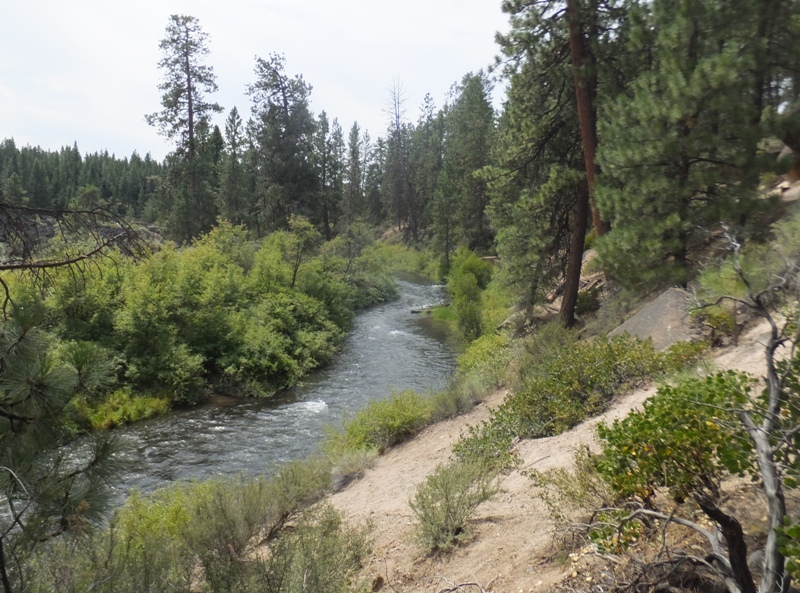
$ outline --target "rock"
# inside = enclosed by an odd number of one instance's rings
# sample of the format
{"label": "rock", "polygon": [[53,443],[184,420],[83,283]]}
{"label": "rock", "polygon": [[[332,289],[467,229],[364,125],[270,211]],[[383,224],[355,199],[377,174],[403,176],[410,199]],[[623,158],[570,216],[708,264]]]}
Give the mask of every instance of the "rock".
{"label": "rock", "polygon": [[693,327],[690,315],[692,306],[689,294],[684,290],[676,288],[671,288],[660,295],[624,323],[608,334],[614,336],[626,333],[642,339],[652,338],[655,350],[664,350],[676,342],[691,340],[697,338],[697,333]]}

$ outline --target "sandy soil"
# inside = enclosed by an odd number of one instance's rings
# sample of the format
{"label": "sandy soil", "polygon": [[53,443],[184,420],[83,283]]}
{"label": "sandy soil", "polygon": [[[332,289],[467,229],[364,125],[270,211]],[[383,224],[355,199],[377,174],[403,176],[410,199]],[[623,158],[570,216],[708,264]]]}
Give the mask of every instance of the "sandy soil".
{"label": "sandy soil", "polygon": [[[550,522],[542,503],[533,496],[530,480],[515,470],[503,478],[501,494],[480,506],[472,526],[473,540],[451,554],[440,558],[426,558],[412,540],[413,514],[408,503],[417,485],[440,464],[448,460],[453,445],[467,426],[480,423],[505,396],[506,392],[498,392],[467,415],[430,427],[413,440],[391,450],[377,461],[364,477],[328,499],[354,522],[370,521],[374,528],[374,550],[365,568],[364,578],[374,584],[373,590],[380,588],[405,593],[432,593],[450,589],[459,584],[476,583],[458,590],[468,593],[486,591],[516,593],[547,590],[573,573],[573,563],[555,562]],[[619,396],[603,416],[589,420],[560,436],[517,443],[518,450],[523,460],[522,469],[533,467],[540,470],[571,466],[574,448],[585,445],[594,446],[594,428],[598,423],[626,415],[655,392],[653,385]],[[743,335],[738,346],[721,351],[714,359],[719,368],[741,369],[759,375],[764,365],[762,344],[767,335],[767,324],[760,324]]]}

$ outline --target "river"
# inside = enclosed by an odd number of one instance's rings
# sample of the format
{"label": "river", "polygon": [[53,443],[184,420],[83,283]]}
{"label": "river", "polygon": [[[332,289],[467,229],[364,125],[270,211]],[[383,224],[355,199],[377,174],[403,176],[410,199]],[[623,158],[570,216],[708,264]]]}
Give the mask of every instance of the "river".
{"label": "river", "polygon": [[360,312],[355,318],[352,329],[333,363],[307,377],[303,385],[285,391],[270,399],[244,401],[229,405],[206,406],[127,426],[117,430],[129,443],[129,463],[116,488],[116,498],[121,501],[131,488],[147,492],[177,480],[205,479],[214,476],[269,475],[284,462],[303,458],[315,453],[327,427],[337,426],[372,400],[387,397],[394,391],[411,388],[422,392],[444,388],[455,366],[455,352],[448,343],[443,328],[429,318],[412,314],[411,309],[437,303],[445,297],[443,287],[398,278],[399,299]]}

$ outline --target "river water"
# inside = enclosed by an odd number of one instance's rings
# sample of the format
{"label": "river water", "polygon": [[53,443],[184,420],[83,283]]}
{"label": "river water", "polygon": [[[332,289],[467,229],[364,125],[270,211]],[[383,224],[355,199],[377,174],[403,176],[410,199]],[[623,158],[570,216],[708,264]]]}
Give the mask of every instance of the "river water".
{"label": "river water", "polygon": [[302,385],[265,400],[251,400],[223,406],[208,406],[180,412],[118,429],[129,443],[129,465],[117,488],[117,499],[122,500],[130,489],[148,492],[174,481],[238,475],[270,475],[283,462],[304,458],[314,453],[328,426],[338,426],[373,399],[385,398],[395,391],[411,388],[422,392],[444,388],[454,367],[456,355],[447,342],[443,328],[429,318],[412,314],[411,309],[438,303],[444,298],[444,287],[399,279],[400,296],[397,300],[368,309],[358,315],[340,353],[332,364],[308,377]]}

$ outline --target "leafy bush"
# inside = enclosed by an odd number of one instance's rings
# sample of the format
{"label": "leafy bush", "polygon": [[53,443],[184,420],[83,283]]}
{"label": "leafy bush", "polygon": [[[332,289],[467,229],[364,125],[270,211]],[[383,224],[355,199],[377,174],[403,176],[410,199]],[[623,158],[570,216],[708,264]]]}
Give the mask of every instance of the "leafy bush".
{"label": "leafy bush", "polygon": [[347,452],[375,449],[381,451],[414,435],[429,422],[431,411],[430,401],[412,390],[394,394],[388,399],[372,401],[353,418],[346,422],[341,432],[331,433],[323,446],[330,456],[335,458]]}
{"label": "leafy bush", "polygon": [[665,486],[676,500],[682,501],[695,491],[715,490],[721,476],[727,473],[740,475],[751,466],[751,441],[744,435],[731,409],[748,404],[753,379],[745,374],[730,371],[671,385],[660,386],[655,396],[644,403],[643,411],[634,411],[624,419],[615,421],[611,427],[599,425],[598,433],[603,443],[604,455],[597,468],[616,492],[622,496],[638,496],[645,500],[651,498],[654,487]]}
{"label": "leafy bush", "polygon": [[344,524],[338,512],[331,505],[324,505],[302,517],[295,527],[280,538],[272,545],[265,559],[253,563],[244,586],[230,590],[236,593],[297,593],[316,592],[345,593],[353,590],[352,581],[370,547],[368,529],[351,528]]}
{"label": "leafy bush", "polygon": [[602,288],[598,287],[594,287],[587,290],[581,291],[578,294],[575,309],[575,315],[581,315],[597,311],[600,307],[600,298],[602,294]]}
{"label": "leafy bush", "polygon": [[459,357],[457,363],[457,377],[462,381],[477,386],[483,391],[487,392],[500,387],[506,383],[507,371],[513,355],[513,350],[507,335],[499,333],[485,335],[473,341]]}
{"label": "leafy bush", "polygon": [[485,290],[488,286],[493,274],[493,268],[492,264],[480,258],[473,252],[461,246],[452,258],[451,267],[450,278],[466,275],[470,275],[474,276],[480,290]]}
{"label": "leafy bush", "polygon": [[441,465],[418,487],[410,505],[418,520],[416,531],[417,538],[421,546],[428,552],[445,551],[457,545],[468,536],[467,523],[479,504],[491,498],[499,489],[496,479],[497,474],[491,468],[479,463],[456,462],[449,465]]}
{"label": "leafy bush", "polygon": [[[126,387],[179,405],[196,404],[214,384],[244,395],[264,395],[297,382],[300,377],[330,360],[344,335],[355,309],[386,299],[396,293],[380,249],[371,245],[371,232],[357,229],[320,247],[312,225],[296,217],[291,231],[273,233],[258,245],[251,241],[245,229],[225,222],[181,249],[168,242],[148,259],[135,263],[118,254],[119,265],[103,260],[78,277],[64,270],[47,279],[46,313],[62,339],[70,341],[89,341],[105,346],[120,363],[118,372]],[[104,413],[120,418],[99,421],[108,424],[134,419],[146,412],[122,412],[120,401]],[[14,282],[31,295],[37,292],[28,280],[15,277]]]}
{"label": "leafy bush", "polygon": [[[323,459],[288,464],[272,479],[215,480],[171,486],[147,496],[134,493],[118,511],[107,527],[54,539],[42,548],[27,568],[30,591],[97,591],[101,593],[163,593],[200,589],[212,592],[236,592],[263,591],[255,581],[272,567],[271,560],[281,554],[285,558],[303,559],[305,570],[314,570],[314,574],[351,575],[367,548],[366,533],[344,527],[340,518],[330,507],[310,510],[329,486],[329,466]],[[268,546],[270,551],[254,553],[258,546]],[[330,590],[337,590],[341,583],[330,583]]]}
{"label": "leafy bush", "polygon": [[566,328],[560,321],[553,321],[543,325],[524,339],[520,352],[516,359],[515,378],[515,386],[516,390],[524,389],[526,383],[544,372],[548,365],[576,342],[579,336],[577,331]]}
{"label": "leafy bush", "polygon": [[[515,463],[515,457],[509,450],[514,438],[537,438],[559,434],[586,418],[599,413],[618,391],[633,386],[646,378],[672,370],[700,352],[702,348],[679,346],[666,353],[655,352],[650,341],[643,341],[625,335],[612,338],[573,343],[571,347],[556,346],[550,354],[545,353],[544,361],[522,377],[520,388],[512,394],[494,411],[490,420],[479,427],[471,427],[454,449],[460,460],[480,460],[503,467]],[[532,341],[534,350],[546,342]],[[565,335],[565,344],[570,339]]]}
{"label": "leafy bush", "polygon": [[470,272],[451,274],[448,286],[453,302],[453,307],[456,315],[458,327],[465,340],[470,341],[477,339],[482,333],[481,292],[477,278]]}
{"label": "leafy bush", "polygon": [[515,428],[515,436],[526,438],[535,438],[559,433],[570,428],[585,418],[602,410],[606,403],[623,387],[633,385],[662,369],[662,357],[654,351],[651,342],[638,340],[627,336],[619,336],[611,339],[599,339],[589,342],[580,342],[565,350],[547,365],[541,375],[531,379],[524,388],[510,396],[494,415],[493,421]]}
{"label": "leafy bush", "polygon": [[574,453],[574,469],[556,468],[542,472],[531,470],[525,473],[531,479],[536,490],[536,494],[545,504],[557,530],[566,537],[571,531],[573,526],[581,520],[580,514],[593,512],[594,510],[608,506],[615,500],[612,490],[597,469],[596,457],[591,454],[587,447],[579,447]]}
{"label": "leafy bush", "polygon": [[144,396],[134,396],[129,387],[116,390],[96,404],[84,400],[75,404],[79,414],[86,416],[92,429],[109,429],[125,424],[164,414],[170,410],[169,399]]}

